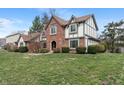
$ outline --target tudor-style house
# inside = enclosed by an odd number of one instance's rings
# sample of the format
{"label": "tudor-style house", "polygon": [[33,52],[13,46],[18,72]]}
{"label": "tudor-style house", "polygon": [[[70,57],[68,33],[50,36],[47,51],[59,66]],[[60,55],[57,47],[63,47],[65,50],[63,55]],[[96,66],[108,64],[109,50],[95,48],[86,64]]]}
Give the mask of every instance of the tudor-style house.
{"label": "tudor-style house", "polygon": [[97,34],[98,27],[95,19],[94,15],[89,15],[85,16],[79,17],[72,16],[69,21],[64,20],[61,18],[57,16],[52,16],[49,22],[46,26],[45,31],[44,31],[42,36],[41,37],[41,42],[44,42],[45,47],[49,49],[50,50],[52,50],[54,48],[62,48],[64,46],[69,47],[71,49],[75,49],[77,47],[86,47],[86,49],[89,45],[93,45],[98,43]]}

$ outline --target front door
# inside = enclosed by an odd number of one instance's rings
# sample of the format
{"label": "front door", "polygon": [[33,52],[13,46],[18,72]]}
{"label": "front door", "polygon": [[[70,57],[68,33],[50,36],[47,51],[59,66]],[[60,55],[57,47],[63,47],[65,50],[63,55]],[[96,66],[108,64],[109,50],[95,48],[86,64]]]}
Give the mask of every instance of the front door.
{"label": "front door", "polygon": [[53,40],[51,46],[53,51],[54,48],[56,48],[56,42],[54,41]]}

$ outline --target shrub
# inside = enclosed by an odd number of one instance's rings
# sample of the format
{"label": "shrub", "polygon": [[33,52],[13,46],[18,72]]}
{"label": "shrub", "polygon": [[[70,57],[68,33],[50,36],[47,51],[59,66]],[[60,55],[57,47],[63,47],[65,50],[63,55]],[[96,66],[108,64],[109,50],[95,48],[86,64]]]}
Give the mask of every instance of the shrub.
{"label": "shrub", "polygon": [[7,50],[7,45],[4,45],[3,49],[6,50]]}
{"label": "shrub", "polygon": [[33,42],[29,44],[28,47],[29,52],[34,53],[39,53],[41,48],[41,46],[39,42]]}
{"label": "shrub", "polygon": [[96,49],[96,45],[92,45],[88,46],[88,53],[91,54],[96,54],[97,53]]}
{"label": "shrub", "polygon": [[115,51],[115,53],[121,53],[121,49],[120,48],[116,48]]}
{"label": "shrub", "polygon": [[69,53],[69,47],[62,47],[62,53]]}
{"label": "shrub", "polygon": [[26,46],[22,46],[20,47],[19,48],[19,52],[23,53],[28,52],[28,48]]}
{"label": "shrub", "polygon": [[43,49],[40,49],[40,53],[48,53],[49,51],[49,50],[45,48],[41,48]]}
{"label": "shrub", "polygon": [[105,45],[101,44],[97,44],[99,45],[96,45],[96,49],[97,53],[103,53],[107,50],[106,49]]}
{"label": "shrub", "polygon": [[86,48],[84,47],[77,47],[76,49],[76,53],[79,54],[85,54],[86,52]]}
{"label": "shrub", "polygon": [[17,52],[15,51],[19,48],[17,46],[11,43],[12,44],[8,44],[4,46],[4,49],[8,51],[9,52]]}
{"label": "shrub", "polygon": [[18,48],[14,50],[16,51],[13,52],[19,52],[19,49]]}
{"label": "shrub", "polygon": [[53,53],[60,53],[60,51],[61,53],[60,48],[54,48],[53,51]]}

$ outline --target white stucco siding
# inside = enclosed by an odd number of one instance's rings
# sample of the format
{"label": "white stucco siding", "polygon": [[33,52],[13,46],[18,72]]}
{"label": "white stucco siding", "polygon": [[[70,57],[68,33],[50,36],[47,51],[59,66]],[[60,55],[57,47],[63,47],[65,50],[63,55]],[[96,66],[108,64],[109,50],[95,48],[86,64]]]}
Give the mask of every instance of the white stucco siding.
{"label": "white stucco siding", "polygon": [[[72,34],[68,33],[70,32],[70,26],[66,27],[65,30],[65,38],[70,38],[75,37],[79,38],[77,37],[83,37],[84,33],[83,35],[84,31],[83,33],[83,25],[84,27],[83,23],[79,23],[81,24],[76,24],[77,26],[77,33]],[[71,24],[70,23],[70,25],[71,25]]]}
{"label": "white stucco siding", "polygon": [[26,46],[26,44],[23,39],[22,36],[19,40],[18,45],[18,47],[20,47],[22,42],[23,46]]}
{"label": "white stucco siding", "polygon": [[10,36],[6,38],[6,43],[13,43],[17,42],[20,36],[19,34],[11,36]]}
{"label": "white stucco siding", "polygon": [[83,32],[84,34],[83,29],[83,23],[80,23],[78,26],[78,37],[83,37]]}
{"label": "white stucco siding", "polygon": [[97,37],[97,34],[95,25],[92,17],[88,19],[85,24],[85,34],[86,34],[95,38]]}
{"label": "white stucco siding", "polygon": [[98,42],[91,40],[88,39],[88,47],[90,45],[94,45],[98,44]]}
{"label": "white stucco siding", "polygon": [[91,17],[85,22],[96,30],[95,24],[93,18]]}
{"label": "white stucco siding", "polygon": [[69,38],[69,27],[66,27],[65,30],[65,38]]}

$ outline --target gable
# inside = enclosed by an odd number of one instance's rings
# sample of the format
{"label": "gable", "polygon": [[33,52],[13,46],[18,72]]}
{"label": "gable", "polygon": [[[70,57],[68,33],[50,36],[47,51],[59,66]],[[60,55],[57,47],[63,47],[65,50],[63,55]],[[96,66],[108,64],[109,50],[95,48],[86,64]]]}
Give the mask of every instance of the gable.
{"label": "gable", "polygon": [[97,30],[98,30],[98,27],[95,20],[94,16],[92,16],[86,21],[86,25],[87,24],[93,28]]}
{"label": "gable", "polygon": [[46,26],[45,29],[45,31],[52,22],[53,25],[53,22],[61,26],[61,27],[66,25],[66,21],[56,16],[52,16],[50,20]]}
{"label": "gable", "polygon": [[24,42],[23,38],[21,36],[18,41],[19,42]]}
{"label": "gable", "polygon": [[6,43],[13,43],[17,42],[20,36],[20,34],[15,34],[17,35],[13,35],[6,38]]}
{"label": "gable", "polygon": [[63,28],[61,24],[54,18],[52,18],[49,23],[46,29],[46,30],[49,29],[50,29],[51,25],[56,24],[57,28],[58,29]]}

